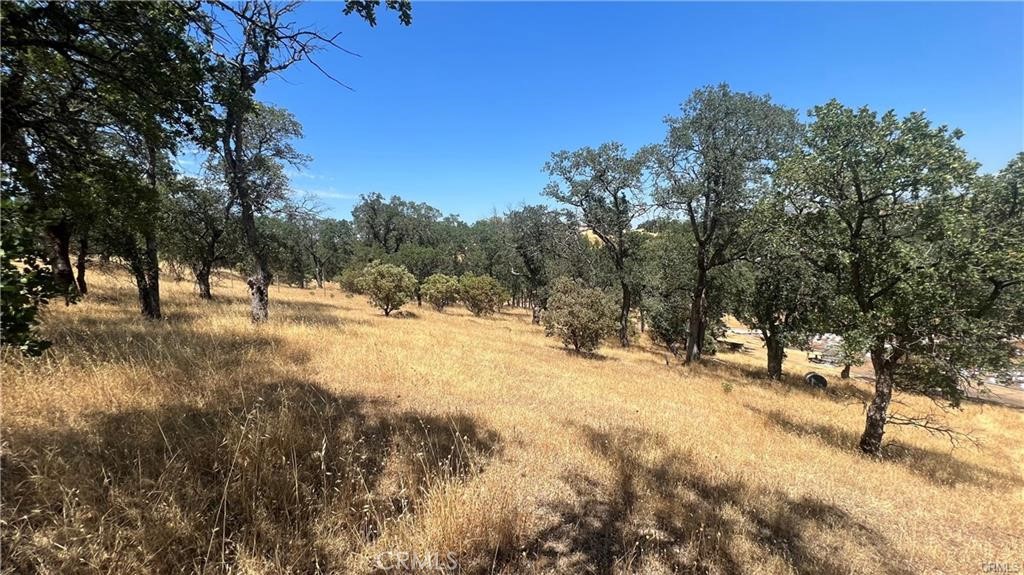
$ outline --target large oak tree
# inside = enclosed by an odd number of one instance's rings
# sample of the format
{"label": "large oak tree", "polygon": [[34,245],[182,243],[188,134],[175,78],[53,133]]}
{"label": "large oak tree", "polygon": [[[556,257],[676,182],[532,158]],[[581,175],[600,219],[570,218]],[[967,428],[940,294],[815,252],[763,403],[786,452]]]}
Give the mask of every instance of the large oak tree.
{"label": "large oak tree", "polygon": [[910,389],[957,403],[978,371],[995,369],[1009,360],[1009,336],[1021,333],[1021,239],[1019,213],[1001,207],[1000,192],[971,192],[976,166],[958,145],[961,132],[931,125],[922,112],[900,117],[890,111],[880,116],[867,108],[855,110],[834,102],[814,108],[804,150],[790,159],[781,172],[781,180],[794,189],[795,206],[803,216],[801,247],[807,262],[834,281],[833,322],[850,344],[869,350],[875,381],[874,396],[867,409],[866,424],[859,446],[866,453],[879,454],[886,423],[917,423],[889,410],[894,389]]}

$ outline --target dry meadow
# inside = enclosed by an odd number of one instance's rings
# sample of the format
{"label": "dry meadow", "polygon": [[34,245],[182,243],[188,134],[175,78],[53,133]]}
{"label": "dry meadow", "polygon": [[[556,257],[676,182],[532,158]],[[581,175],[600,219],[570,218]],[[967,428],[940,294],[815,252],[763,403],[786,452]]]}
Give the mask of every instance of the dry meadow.
{"label": "dry meadow", "polygon": [[605,347],[593,359],[568,354],[518,309],[479,319],[458,307],[442,313],[413,305],[387,319],[362,298],[337,291],[272,287],[270,324],[257,328],[249,325],[244,284],[226,273],[217,280],[213,303],[194,298],[189,282],[164,282],[164,321],[140,320],[127,274],[93,273],[91,294],[77,306],[47,309],[45,331],[54,348],[36,360],[4,355],[2,398],[2,569],[9,573],[223,573],[400,572],[416,558],[427,573],[447,569],[449,552],[464,573],[761,573],[765,574],[978,573],[997,567],[1024,567],[1024,410],[976,403],[947,415],[922,398],[901,396],[895,410],[907,415],[931,414],[978,440],[955,448],[944,438],[913,428],[892,428],[883,460],[865,458],[855,448],[869,386],[862,380],[839,381],[836,370],[817,368],[831,378],[828,391],[807,389],[799,375],[811,368],[796,351],[786,364],[789,380],[775,384],[762,379],[763,350],[723,354],[707,365],[684,369],[653,346]]}

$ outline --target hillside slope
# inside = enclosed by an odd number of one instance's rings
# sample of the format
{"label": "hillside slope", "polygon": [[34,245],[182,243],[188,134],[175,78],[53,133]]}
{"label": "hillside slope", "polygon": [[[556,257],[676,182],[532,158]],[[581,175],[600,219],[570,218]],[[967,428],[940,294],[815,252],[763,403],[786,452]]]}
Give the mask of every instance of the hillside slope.
{"label": "hillside slope", "polygon": [[[952,449],[947,439],[909,428],[890,429],[885,461],[865,459],[855,449],[869,387],[862,382],[840,382],[835,371],[814,366],[831,378],[829,391],[808,390],[799,376],[776,384],[760,379],[764,352],[725,354],[707,366],[682,368],[653,347],[604,348],[594,360],[569,355],[517,310],[477,319],[459,307],[442,314],[412,305],[402,317],[385,318],[363,300],[336,291],[272,288],[270,325],[250,327],[243,283],[224,276],[215,287],[215,302],[196,300],[188,283],[164,283],[165,321],[145,323],[136,314],[133,288],[125,274],[93,275],[93,293],[76,307],[51,306],[45,322],[54,349],[39,360],[3,357],[3,570],[56,572],[372,572],[395,566],[404,552],[444,568],[450,552],[463,572],[540,573],[975,573],[988,563],[1024,563],[1024,411],[979,404],[938,418],[977,437],[981,446]],[[903,396],[896,410],[909,416],[938,412],[927,400]],[[795,352],[786,370],[799,375],[810,368]]]}

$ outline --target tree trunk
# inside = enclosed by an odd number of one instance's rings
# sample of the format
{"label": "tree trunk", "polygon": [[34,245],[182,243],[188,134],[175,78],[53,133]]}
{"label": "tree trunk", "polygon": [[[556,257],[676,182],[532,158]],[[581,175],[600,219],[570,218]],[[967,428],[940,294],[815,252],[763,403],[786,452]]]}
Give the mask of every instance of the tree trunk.
{"label": "tree trunk", "polygon": [[46,233],[51,249],[51,265],[53,269],[55,283],[60,292],[64,294],[66,304],[70,304],[76,288],[77,290],[70,260],[71,227],[65,218],[47,227]]}
{"label": "tree trunk", "polygon": [[622,303],[620,313],[620,321],[619,336],[620,342],[623,347],[629,347],[629,335],[630,319],[629,314],[631,306],[631,292],[626,282],[622,280],[621,284],[622,294]]}
{"label": "tree trunk", "polygon": [[129,236],[125,238],[125,248],[124,255],[135,279],[140,306],[140,311],[143,316],[150,319],[160,319],[161,313],[159,295],[159,271],[155,239],[148,232],[145,237],[145,247],[140,253],[135,237]]}
{"label": "tree trunk", "polygon": [[212,270],[212,266],[205,262],[196,265],[193,269],[195,276],[197,293],[200,299],[208,300],[212,300],[212,294],[210,280]]}
{"label": "tree trunk", "polygon": [[850,378],[850,374],[851,366],[850,364],[845,364],[841,372],[840,377],[842,379],[848,379]]}
{"label": "tree trunk", "polygon": [[783,361],[785,356],[784,347],[777,334],[773,332],[767,332],[766,336],[768,377],[773,380],[780,380],[782,376]]}
{"label": "tree trunk", "polygon": [[[134,265],[142,315],[150,319],[159,319],[161,315],[159,287],[159,259],[157,245],[155,225],[143,230],[144,247],[141,259],[137,258]],[[148,142],[147,146],[148,160],[147,179],[155,198],[158,196],[156,167],[157,161],[157,148]],[[137,254],[137,250],[133,249],[133,253]]]}
{"label": "tree trunk", "polygon": [[889,405],[891,401],[893,388],[893,373],[896,359],[892,357],[887,357],[884,345],[879,345],[872,349],[870,353],[875,376],[875,394],[867,412],[865,428],[859,443],[860,449],[867,454],[876,455],[880,454]]}
{"label": "tree trunk", "polygon": [[707,272],[702,266],[698,266],[698,272],[692,300],[688,329],[686,354],[684,362],[688,364],[701,360],[705,328],[707,277]]}
{"label": "tree trunk", "polygon": [[251,321],[256,324],[265,323],[269,318],[269,282],[268,275],[259,270],[247,279],[247,284],[250,296],[251,316]]}
{"label": "tree trunk", "polygon": [[541,324],[541,314],[542,310],[540,305],[534,304],[532,307],[532,324],[537,325]]}
{"label": "tree trunk", "polygon": [[643,304],[641,304],[638,311],[639,317],[639,328],[641,333],[645,333],[645,315],[644,311]]}
{"label": "tree trunk", "polygon": [[[236,198],[240,211],[240,221],[245,246],[252,260],[253,272],[247,280],[250,297],[251,311],[251,321],[256,324],[265,323],[269,318],[269,287],[272,277],[266,255],[260,240],[255,219],[253,198],[249,189],[248,168],[245,164],[247,148],[243,126],[251,109],[248,102],[241,100],[226,104],[225,124],[227,129],[222,136],[222,145],[225,161],[225,174],[230,192]],[[243,85],[248,83],[243,77]]]}
{"label": "tree trunk", "polygon": [[148,319],[159,319],[161,316],[158,287],[151,287],[148,282],[149,275],[140,267],[135,274],[141,314]]}
{"label": "tree trunk", "polygon": [[79,237],[78,251],[76,265],[77,273],[76,277],[77,287],[80,294],[86,295],[88,290],[86,280],[86,267],[88,252],[88,239],[84,234]]}
{"label": "tree trunk", "polygon": [[145,235],[145,248],[143,262],[143,272],[144,282],[139,284],[139,294],[142,314],[146,317],[152,319],[159,319],[161,315],[159,284],[159,261],[155,234],[148,231]]}
{"label": "tree trunk", "polygon": [[254,273],[246,280],[250,295],[251,321],[256,324],[265,323],[269,318],[269,287],[272,277],[266,255],[264,251],[259,237],[251,199],[245,190],[240,195],[241,216],[240,220],[247,248],[253,261]]}

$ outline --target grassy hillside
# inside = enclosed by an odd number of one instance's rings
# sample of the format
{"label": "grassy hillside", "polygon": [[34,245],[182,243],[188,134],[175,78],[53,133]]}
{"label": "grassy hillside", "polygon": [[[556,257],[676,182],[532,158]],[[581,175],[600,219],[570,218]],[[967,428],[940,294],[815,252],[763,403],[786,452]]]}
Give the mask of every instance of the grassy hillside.
{"label": "grassy hillside", "polygon": [[[605,348],[595,360],[569,355],[519,310],[477,319],[459,307],[442,314],[412,305],[402,317],[385,318],[362,299],[337,292],[273,287],[270,324],[250,327],[243,283],[222,277],[212,304],[194,299],[189,283],[164,284],[165,321],[141,321],[127,275],[93,275],[93,292],[80,306],[49,308],[45,329],[55,348],[39,361],[4,356],[2,424],[3,569],[8,572],[242,572],[370,572],[395,563],[394,553],[455,554],[463,572],[536,573],[976,573],[986,562],[1024,562],[1024,411],[979,404],[940,419],[979,438],[980,446],[951,449],[948,441],[917,429],[892,428],[885,460],[870,460],[855,451],[868,385],[841,382],[831,369],[829,391],[809,390],[798,376],[777,385],[761,379],[763,352],[721,355],[719,363],[681,369],[653,347]],[[913,416],[938,411],[929,401],[904,396],[896,411]],[[795,352],[786,370],[798,375],[811,368]]]}

